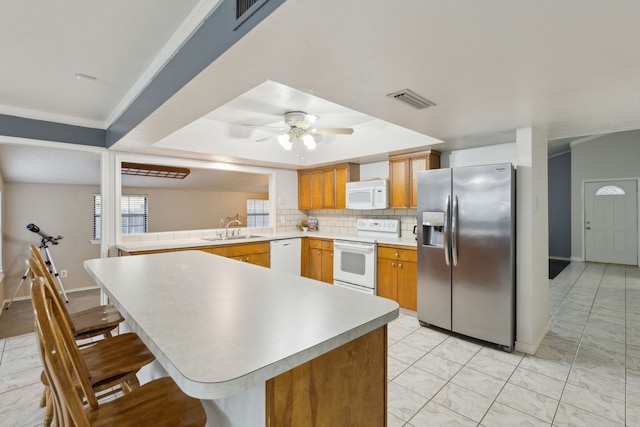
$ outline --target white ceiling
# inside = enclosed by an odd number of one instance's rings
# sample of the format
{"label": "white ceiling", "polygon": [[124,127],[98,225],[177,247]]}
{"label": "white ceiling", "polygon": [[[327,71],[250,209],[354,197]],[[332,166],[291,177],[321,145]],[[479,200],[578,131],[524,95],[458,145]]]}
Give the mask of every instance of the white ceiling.
{"label": "white ceiling", "polygon": [[[640,1],[569,0],[479,1],[407,0],[401,3],[384,1],[290,0],[286,2],[112,148],[123,151],[207,159],[224,159],[235,163],[292,165],[296,161],[282,157],[280,146],[271,142],[278,158],[253,160],[245,152],[258,152],[252,147],[239,154],[234,151],[267,134],[239,130],[238,123],[275,124],[285,111],[304,108],[267,91],[252,99],[251,92],[272,84],[335,104],[335,112],[319,102],[310,113],[320,115],[326,126],[354,126],[354,136],[331,137],[331,157],[319,160],[378,158],[379,142],[370,143],[377,151],[371,153],[360,146],[355,154],[344,147],[357,144],[358,127],[369,122],[358,122],[360,113],[378,123],[385,123],[445,141],[441,150],[512,141],[517,127],[535,126],[563,144],[585,136],[640,128],[640,55]],[[160,64],[216,5],[217,1],[158,2],[149,0],[88,3],[81,0],[17,2],[1,1],[0,48],[4,55],[0,69],[0,113],[78,124],[99,123],[106,128],[154,73],[146,68]],[[389,98],[385,94],[408,87],[438,105],[426,110],[415,110]],[[181,141],[176,138],[201,126],[204,118],[214,124],[213,137]],[[386,153],[405,149],[406,138],[383,136]],[[75,73],[94,75],[97,81],[76,81]],[[349,117],[336,122],[339,110]]]}

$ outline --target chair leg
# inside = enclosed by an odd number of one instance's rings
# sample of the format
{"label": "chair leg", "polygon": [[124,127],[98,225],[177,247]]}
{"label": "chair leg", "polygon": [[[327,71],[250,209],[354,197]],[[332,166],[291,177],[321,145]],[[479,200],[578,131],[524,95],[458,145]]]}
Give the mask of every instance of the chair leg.
{"label": "chair leg", "polygon": [[46,406],[47,396],[48,391],[49,391],[47,387],[44,387],[40,402],[39,403],[39,407],[41,407],[41,408]]}
{"label": "chair leg", "polygon": [[43,423],[44,427],[50,427],[53,420],[53,415],[54,410],[53,405],[53,398],[51,390],[49,387],[45,387],[45,391],[44,394],[46,394],[46,402],[45,407],[46,405],[44,421]]}
{"label": "chair leg", "polygon": [[136,388],[140,387],[140,385],[139,380],[138,380],[136,375],[134,374],[129,377],[126,381],[122,383],[122,388],[124,393],[127,393],[134,390]]}

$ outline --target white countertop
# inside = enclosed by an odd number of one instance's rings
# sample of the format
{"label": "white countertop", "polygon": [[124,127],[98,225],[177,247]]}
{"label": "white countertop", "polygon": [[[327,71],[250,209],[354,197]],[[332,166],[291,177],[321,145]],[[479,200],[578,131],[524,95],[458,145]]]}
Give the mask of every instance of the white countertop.
{"label": "white countertop", "polygon": [[[141,241],[120,243],[115,245],[118,249],[126,252],[130,252],[182,248],[192,248],[233,244],[248,243],[275,240],[298,237],[305,237],[331,239],[347,239],[349,236],[318,232],[290,232],[286,233],[265,234],[261,237],[234,239],[212,241],[201,238],[176,239]],[[399,239],[377,239],[379,244],[391,244],[417,248],[414,236],[410,235]]]}
{"label": "white countertop", "polygon": [[132,327],[154,354],[158,361],[187,394],[202,399],[216,399],[232,395],[256,385],[384,325],[399,315],[398,303],[390,300],[345,289],[309,279],[197,251],[181,251],[135,256],[85,260],[85,267]]}

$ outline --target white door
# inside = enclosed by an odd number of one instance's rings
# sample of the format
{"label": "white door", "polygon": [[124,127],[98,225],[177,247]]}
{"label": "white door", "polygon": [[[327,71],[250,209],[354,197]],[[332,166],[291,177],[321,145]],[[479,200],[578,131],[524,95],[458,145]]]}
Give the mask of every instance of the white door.
{"label": "white door", "polygon": [[637,181],[633,180],[611,181],[585,182],[585,255],[586,261],[609,263],[638,265],[638,236],[637,199]]}

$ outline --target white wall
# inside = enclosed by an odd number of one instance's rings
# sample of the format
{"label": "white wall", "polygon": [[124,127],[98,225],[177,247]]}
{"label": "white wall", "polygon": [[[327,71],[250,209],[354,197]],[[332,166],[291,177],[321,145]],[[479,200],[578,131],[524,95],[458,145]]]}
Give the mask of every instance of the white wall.
{"label": "white wall", "polygon": [[583,208],[583,185],[586,180],[601,180],[628,178],[636,179],[640,177],[640,130],[635,130],[604,135],[600,138],[577,144],[572,145],[571,152],[571,233],[571,259],[576,260],[584,260],[584,245],[583,241],[584,233]]}
{"label": "white wall", "polygon": [[517,164],[517,147],[516,143],[506,143],[454,151],[450,152],[448,156],[441,157],[448,157],[449,162],[447,167],[461,167],[466,166],[487,164],[508,163]]}
{"label": "white wall", "polygon": [[4,186],[5,188],[4,179],[0,173],[0,310],[2,310],[2,302],[5,298],[4,286],[3,255],[4,227],[5,205],[4,201],[5,197]]}
{"label": "white wall", "polygon": [[376,179],[389,179],[389,161],[381,161],[379,162],[375,162],[363,164],[360,165],[360,180],[364,181]]}

